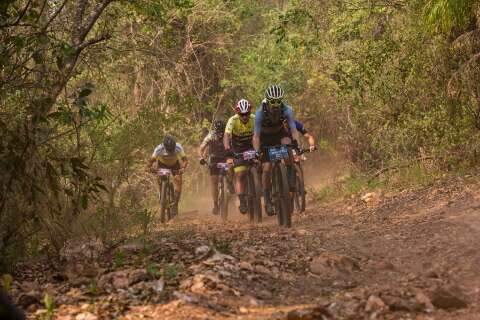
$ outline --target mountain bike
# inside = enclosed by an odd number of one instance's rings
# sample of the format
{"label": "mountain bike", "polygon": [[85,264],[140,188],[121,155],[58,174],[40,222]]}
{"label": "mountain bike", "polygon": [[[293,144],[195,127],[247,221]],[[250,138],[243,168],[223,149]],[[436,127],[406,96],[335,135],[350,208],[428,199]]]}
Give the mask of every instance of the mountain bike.
{"label": "mountain bike", "polygon": [[261,199],[262,191],[259,176],[259,172],[256,152],[253,150],[249,150],[242,153],[234,153],[234,158],[244,160],[248,167],[247,178],[246,176],[247,184],[247,200],[249,217],[249,221],[253,223],[260,223],[262,220],[262,214]]}
{"label": "mountain bike", "polygon": [[220,215],[223,221],[227,220],[228,214],[229,193],[228,188],[228,184],[232,182],[228,180],[228,173],[230,166],[226,163],[216,163],[216,167],[220,169],[220,172],[218,184],[218,197],[217,202],[219,206],[220,210]]}
{"label": "mountain bike", "polygon": [[294,172],[293,176],[295,181],[291,182],[293,186],[295,186],[293,193],[293,205],[297,213],[301,213],[305,211],[306,207],[306,192],[304,182],[304,174],[302,165],[302,161],[305,161],[304,153],[313,152],[309,149],[302,149],[297,152],[294,148],[292,151],[294,158],[293,168]]}
{"label": "mountain bike", "polygon": [[171,180],[172,170],[164,168],[160,168],[157,172],[158,178],[159,193],[160,213],[161,222],[164,223],[168,221],[173,218],[173,214],[172,209],[175,204],[175,195],[174,188],[173,184]]}
{"label": "mountain bike", "polygon": [[277,216],[278,223],[280,226],[291,227],[292,223],[292,218],[293,204],[290,192],[290,185],[288,177],[288,172],[286,160],[290,159],[289,149],[289,145],[279,145],[275,146],[271,146],[262,148],[267,155],[269,160],[272,164],[271,175],[271,195],[274,212]]}
{"label": "mountain bike", "polygon": [[219,169],[219,176],[217,188],[218,188],[218,196],[216,200],[220,210],[220,215],[222,220],[226,221],[228,216],[228,205],[230,196],[229,195],[233,189],[232,182],[229,177],[229,173],[230,167],[227,163],[213,163],[207,164],[209,168],[215,167]]}

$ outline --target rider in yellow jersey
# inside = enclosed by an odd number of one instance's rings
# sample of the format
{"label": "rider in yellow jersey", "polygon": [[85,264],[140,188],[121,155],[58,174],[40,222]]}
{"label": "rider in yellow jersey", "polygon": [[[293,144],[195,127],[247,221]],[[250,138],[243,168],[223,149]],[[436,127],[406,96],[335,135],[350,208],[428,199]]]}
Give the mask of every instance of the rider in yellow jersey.
{"label": "rider in yellow jersey", "polygon": [[182,184],[182,176],[188,164],[188,159],[181,144],[176,142],[176,141],[172,136],[166,135],[162,144],[157,146],[147,164],[146,171],[152,172],[152,167],[156,162],[157,168],[164,168],[172,170],[173,180],[175,195],[175,205],[173,208],[173,215],[178,214],[178,203],[180,199]]}
{"label": "rider in yellow jersey", "polygon": [[[229,119],[226,126],[224,138],[224,145],[227,152],[232,151],[235,153],[241,153],[249,150],[253,150],[252,138],[254,133],[255,115],[251,113],[251,104],[245,99],[241,99],[237,104],[235,108],[236,114]],[[234,160],[230,158],[228,162],[234,165],[235,190],[239,198],[240,203],[239,210],[242,214],[246,213],[248,209],[247,204],[245,180],[247,167],[243,159],[236,159]]]}

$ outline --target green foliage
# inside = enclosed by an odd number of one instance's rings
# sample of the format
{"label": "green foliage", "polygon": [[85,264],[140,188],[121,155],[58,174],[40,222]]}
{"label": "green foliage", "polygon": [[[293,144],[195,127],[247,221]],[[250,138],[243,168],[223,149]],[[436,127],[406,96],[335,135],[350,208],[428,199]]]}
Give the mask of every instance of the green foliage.
{"label": "green foliage", "polygon": [[166,280],[172,280],[176,278],[181,270],[181,268],[179,265],[173,264],[169,264],[165,266],[164,265],[163,276],[165,279]]}
{"label": "green foliage", "polygon": [[145,246],[146,244],[147,236],[149,235],[150,229],[155,216],[155,212],[146,208],[141,210],[138,213],[138,218],[140,222],[141,228],[141,237],[143,240]]}
{"label": "green foliage", "polygon": [[[113,1],[83,40],[78,37],[76,19],[79,9],[76,2],[69,2],[58,16],[47,26],[53,6],[42,11],[32,5],[21,18],[22,2],[10,1],[0,3],[2,30],[0,37],[0,133],[2,137],[0,148],[0,254],[4,265],[23,255],[59,250],[70,236],[99,235],[106,243],[128,235],[141,236],[145,241],[152,227],[153,210],[148,209],[156,204],[154,180],[142,173],[145,163],[165,132],[175,135],[191,157],[213,118],[228,118],[232,113],[232,106],[242,97],[257,105],[262,101],[265,87],[278,82],[286,91],[286,101],[295,109],[295,114],[316,137],[322,152],[344,154],[357,169],[370,172],[404,162],[413,163],[405,178],[428,184],[430,172],[478,165],[480,116],[478,82],[478,51],[475,42],[461,43],[479,29],[473,24],[479,2],[472,0],[438,0],[388,3],[359,0],[342,1],[290,0],[285,1],[221,0]],[[339,186],[317,192],[315,197],[322,199],[376,187],[364,175],[356,174]],[[197,169],[186,174],[185,191],[199,189],[202,177]],[[182,229],[165,233],[174,239],[190,236],[191,230]],[[231,252],[230,242],[213,240],[218,251]],[[432,164],[415,171],[416,159],[434,159]],[[456,49],[465,45],[469,53],[458,56]],[[94,0],[87,0],[86,14],[94,7]],[[118,253],[115,264],[124,264],[122,253]],[[110,38],[107,46],[96,40]]]}
{"label": "green foliage", "polygon": [[155,263],[149,263],[148,265],[147,263],[146,269],[147,273],[153,278],[159,278],[162,274],[161,270],[160,265],[159,265]]}
{"label": "green foliage", "polygon": [[462,28],[469,24],[474,14],[474,10],[478,4],[478,0],[428,0],[425,9],[426,21],[435,31],[449,33],[455,28]]}
{"label": "green foliage", "polygon": [[7,293],[9,293],[12,287],[13,281],[13,277],[9,274],[3,274],[1,278],[1,283],[0,283],[3,290]]}
{"label": "green foliage", "polygon": [[213,247],[218,251],[224,254],[232,254],[232,244],[230,240],[217,239],[214,235],[212,239],[211,239]]}
{"label": "green foliage", "polygon": [[117,250],[116,252],[115,250],[114,260],[114,264],[116,268],[118,268],[124,265],[125,263],[126,256],[124,252],[121,250]]}
{"label": "green foliage", "polygon": [[46,311],[47,311],[44,317],[45,320],[49,320],[53,318],[55,311],[55,302],[52,296],[51,296],[47,293],[45,293],[43,301]]}
{"label": "green foliage", "polygon": [[97,281],[95,278],[92,278],[89,284],[88,283],[87,291],[89,294],[94,296],[98,294],[99,293],[99,289]]}

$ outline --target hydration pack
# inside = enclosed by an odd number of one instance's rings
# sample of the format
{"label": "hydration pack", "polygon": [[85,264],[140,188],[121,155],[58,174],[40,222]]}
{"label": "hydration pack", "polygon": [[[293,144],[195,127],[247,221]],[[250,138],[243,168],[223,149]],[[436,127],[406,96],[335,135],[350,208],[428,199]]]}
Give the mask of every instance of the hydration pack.
{"label": "hydration pack", "polygon": [[266,127],[270,128],[281,127],[286,119],[285,112],[285,105],[282,103],[280,107],[277,112],[273,112],[268,110],[268,107],[266,103],[262,103],[262,113],[263,111],[262,127]]}

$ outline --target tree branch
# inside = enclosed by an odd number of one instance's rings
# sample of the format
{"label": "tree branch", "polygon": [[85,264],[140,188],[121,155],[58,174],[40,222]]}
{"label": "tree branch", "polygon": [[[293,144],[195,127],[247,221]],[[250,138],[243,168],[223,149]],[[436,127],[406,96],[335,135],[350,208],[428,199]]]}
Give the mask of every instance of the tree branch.
{"label": "tree branch", "polygon": [[17,18],[16,21],[11,24],[7,23],[2,25],[0,25],[0,28],[4,28],[8,27],[17,26],[26,13],[31,4],[32,0],[29,0],[25,7]]}
{"label": "tree branch", "polygon": [[47,5],[47,0],[44,0],[42,6],[41,10],[35,22],[36,23],[38,23],[44,13],[45,9]]}
{"label": "tree branch", "polygon": [[62,3],[54,12],[49,19],[41,29],[40,33],[44,33],[50,25],[61,12],[66,4],[69,0],[66,0],[62,2]]}
{"label": "tree branch", "polygon": [[93,45],[106,40],[110,39],[113,36],[110,34],[103,34],[98,37],[85,41],[76,47],[78,53],[84,49],[89,46]]}
{"label": "tree branch", "polygon": [[99,4],[97,6],[87,21],[86,25],[82,26],[82,31],[79,35],[77,39],[79,43],[83,42],[90,31],[104,10],[110,3],[114,1],[115,0],[104,0]]}
{"label": "tree branch", "polygon": [[[83,16],[84,16],[87,3],[87,0],[80,0],[78,4],[74,20],[75,28],[73,35],[74,40],[79,38],[83,31]],[[80,39],[79,42],[81,41]]]}

